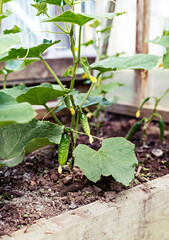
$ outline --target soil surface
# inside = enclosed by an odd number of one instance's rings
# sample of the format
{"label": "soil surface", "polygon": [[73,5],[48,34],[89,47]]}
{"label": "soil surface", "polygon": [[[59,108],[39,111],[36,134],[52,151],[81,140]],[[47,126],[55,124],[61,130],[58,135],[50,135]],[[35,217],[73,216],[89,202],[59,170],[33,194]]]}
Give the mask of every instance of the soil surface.
{"label": "soil surface", "polygon": [[[57,171],[58,165],[57,157],[58,153],[57,146],[48,146],[25,157],[23,163],[16,167],[10,168],[2,167],[0,170],[0,236],[9,235],[14,231],[34,223],[41,218],[49,218],[61,214],[61,213],[98,200],[109,202],[114,201],[116,193],[128,188],[115,181],[112,177],[103,177],[100,181],[95,184],[87,180],[83,175],[79,168],[75,167],[71,172],[68,167],[64,168],[63,172],[60,176]],[[164,143],[160,143],[158,123],[151,123],[148,128],[146,146],[142,148],[141,130],[130,140],[136,145],[136,153],[139,163],[135,172],[135,178],[129,187],[169,174],[169,126],[165,126],[165,139]],[[136,120],[124,116],[107,114],[100,128],[99,138],[105,138],[121,136],[124,137],[130,128]],[[80,135],[78,139],[78,143],[88,143],[88,138],[84,135]],[[99,149],[101,145],[98,139],[95,140],[92,146],[95,149]],[[92,134],[96,135],[97,129],[93,127]],[[62,119],[66,121],[67,117]]]}

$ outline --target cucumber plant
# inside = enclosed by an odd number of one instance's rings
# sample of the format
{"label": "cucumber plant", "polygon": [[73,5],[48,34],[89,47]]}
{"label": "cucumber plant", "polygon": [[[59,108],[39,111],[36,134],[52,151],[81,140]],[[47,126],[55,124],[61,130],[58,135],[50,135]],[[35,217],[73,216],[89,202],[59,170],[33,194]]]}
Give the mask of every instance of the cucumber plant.
{"label": "cucumber plant", "polygon": [[[127,186],[133,178],[135,170],[134,167],[137,161],[134,151],[134,145],[124,138],[119,137],[102,140],[102,147],[97,151],[84,144],[77,145],[77,134],[86,134],[89,138],[90,143],[96,138],[92,135],[87,120],[83,112],[85,108],[99,104],[106,100],[101,96],[92,96],[91,93],[96,87],[100,76],[104,73],[119,70],[132,69],[140,69],[151,70],[157,63],[160,57],[153,55],[138,54],[130,57],[116,57],[114,56],[89,64],[86,57],[81,57],[82,35],[83,26],[88,23],[98,19],[111,18],[119,14],[110,13],[99,15],[93,15],[78,13],[75,10],[75,5],[84,1],[70,0],[37,0],[31,5],[38,10],[37,16],[41,15],[45,16],[41,23],[51,22],[61,31],[60,33],[68,35],[70,42],[70,48],[72,55],[73,65],[67,70],[71,72],[70,88],[65,87],[57,75],[45,59],[43,53],[49,48],[59,43],[59,41],[44,40],[41,44],[28,48],[23,48],[19,38],[18,33],[0,34],[0,62],[15,61],[19,59],[32,61],[37,60],[41,61],[56,81],[57,84],[45,83],[32,87],[27,87],[23,84],[10,88],[4,87],[0,92],[0,164],[5,166],[12,167],[22,162],[25,155],[49,144],[58,144],[59,152],[58,160],[59,162],[59,172],[61,172],[63,164],[66,164],[69,150],[69,141],[71,141],[71,147],[72,159],[71,168],[75,165],[81,168],[85,176],[93,182],[97,182],[102,175],[107,176],[112,175],[114,179]],[[86,93],[80,93],[74,88],[75,84],[78,64],[80,65],[90,78],[90,87]],[[59,99],[55,108],[59,111],[64,108],[70,109],[71,117],[70,125],[65,127],[55,113],[55,109],[49,109],[48,102],[54,99]],[[54,119],[56,123],[51,123],[47,121],[39,121],[35,119],[36,113],[33,108],[32,105],[39,105],[44,106]],[[49,16],[48,9],[49,4],[50,6],[60,8],[62,13],[56,16]],[[75,25],[78,32],[78,38],[75,42]],[[84,133],[79,132],[80,121],[82,125]],[[96,78],[91,74],[94,69],[97,73]],[[10,1],[3,0],[3,4]],[[63,23],[62,28],[58,23]],[[18,44],[14,41],[18,39]],[[68,6],[70,10],[66,10]],[[1,42],[4,44],[2,48]]]}
{"label": "cucumber plant", "polygon": [[[102,123],[105,117],[106,109],[114,104],[118,101],[118,97],[116,96],[110,97],[108,101],[106,98],[106,95],[112,93],[115,89],[125,85],[118,82],[116,82],[112,81],[108,83],[103,83],[106,81],[104,80],[112,79],[114,74],[111,72],[109,73],[103,73],[99,75],[97,79],[98,79],[94,89],[91,93],[91,95],[96,96],[103,96],[104,101],[97,105],[96,109],[92,112],[88,109],[86,108],[88,118],[94,117],[96,122],[92,121],[91,125],[96,127],[97,131],[97,135],[99,134],[99,130]],[[108,58],[108,57],[107,53],[103,54],[102,51],[102,44],[100,43],[104,42],[104,40],[108,41],[111,32],[112,24],[112,19],[110,20],[109,18],[109,25],[105,27],[103,27],[103,23],[100,19],[96,19],[88,26],[92,28],[94,37],[95,37],[95,40],[92,39],[82,44],[82,46],[88,47],[88,46],[92,45],[95,50],[96,54],[96,61],[102,60],[103,59]],[[82,77],[86,79],[85,83],[89,83],[89,76],[86,71]],[[114,16],[118,16],[126,13],[124,12],[120,13],[114,13]],[[124,53],[118,53],[113,56],[115,57],[119,57],[119,56]],[[102,116],[100,116],[101,109],[103,112]]]}
{"label": "cucumber plant", "polygon": [[140,117],[140,113],[144,104],[150,100],[150,99],[154,99],[154,101],[155,101],[153,110],[152,114],[148,117],[144,117],[142,118],[133,125],[128,132],[126,136],[127,141],[128,140],[132,138],[136,133],[137,132],[141,129],[142,124],[143,125],[142,134],[143,146],[147,145],[146,144],[146,140],[147,138],[146,131],[148,126],[151,121],[155,118],[159,119],[158,121],[160,132],[160,139],[162,143],[164,140],[164,123],[162,117],[158,112],[157,114],[157,108],[159,103],[164,96],[169,92],[169,87],[159,98],[157,97],[148,97],[143,100],[139,107],[137,112],[136,113],[136,117],[138,118]]}

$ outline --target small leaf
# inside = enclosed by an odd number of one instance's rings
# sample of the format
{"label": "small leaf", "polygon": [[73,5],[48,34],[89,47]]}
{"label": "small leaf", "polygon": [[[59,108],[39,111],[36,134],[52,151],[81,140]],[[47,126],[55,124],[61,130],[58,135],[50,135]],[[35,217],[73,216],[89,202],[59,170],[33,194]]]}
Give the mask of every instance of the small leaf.
{"label": "small leaf", "polygon": [[67,70],[64,72],[62,76],[64,77],[71,76],[72,76],[73,72],[73,66],[69,66]]}
{"label": "small leaf", "polygon": [[80,26],[82,26],[88,22],[94,19],[93,17],[89,17],[83,14],[75,13],[69,10],[67,11],[66,11],[60,15],[59,16],[48,18],[41,21],[44,22],[67,22],[76,24]]}
{"label": "small leaf", "polygon": [[7,29],[3,31],[4,34],[8,34],[13,33],[13,34],[21,32],[21,29],[16,25],[14,25],[12,29]]}
{"label": "small leaf", "polygon": [[[2,56],[0,56],[0,61],[4,61],[13,60],[20,58],[24,58],[26,55],[26,58],[40,58],[44,51],[50,47],[60,42],[60,40],[56,41],[52,42],[54,43],[43,43],[37,46],[30,48],[28,54],[27,53],[28,49],[26,48],[22,48],[22,47],[18,49],[14,48],[12,48],[9,52]],[[4,36],[8,36],[10,35],[6,35]]]}
{"label": "small leaf", "polygon": [[159,58],[159,57],[155,55],[137,54],[136,55],[129,57],[111,57],[104,60],[99,61],[90,65],[90,69],[95,69],[101,72],[114,71],[128,69],[134,69],[132,70],[138,69],[142,69],[149,70],[156,66],[158,62]]}
{"label": "small leaf", "polygon": [[91,26],[89,27],[96,28],[101,25],[101,24],[100,20],[96,20],[98,19],[94,20],[92,24],[88,25]]}
{"label": "small leaf", "polygon": [[32,6],[38,10],[38,12],[36,16],[38,16],[42,14],[44,15],[44,13],[45,15],[48,9],[47,7],[47,3],[43,2],[42,2],[35,4],[31,4],[31,6]]}
{"label": "small leaf", "polygon": [[0,164],[2,164],[6,166],[11,166],[9,167],[15,166],[22,161],[25,155],[42,147],[51,144],[59,144],[60,142],[61,136],[63,132],[63,127],[60,126],[52,123],[43,121],[44,122],[42,122],[35,119],[30,122],[25,124],[14,124],[6,126],[0,127],[0,157],[1,159]]}
{"label": "small leaf", "polygon": [[34,110],[30,104],[26,103],[17,104],[16,99],[4,92],[0,91],[0,113],[1,111],[0,118],[0,126],[6,125],[14,123],[26,123],[32,120],[36,115],[35,111]]}
{"label": "small leaf", "polygon": [[147,38],[146,42],[150,42],[151,43],[160,45],[167,48],[169,47],[169,35],[165,35],[161,37],[156,37],[156,38],[152,40],[148,40]]}
{"label": "small leaf", "polygon": [[91,39],[92,40],[90,40],[85,43],[81,44],[82,46],[86,46],[86,47],[90,45],[92,45],[97,41],[95,41]]}
{"label": "small leaf", "polygon": [[63,0],[43,0],[43,2],[50,4],[56,5],[61,7],[66,5],[65,1]]}
{"label": "small leaf", "polygon": [[163,63],[164,69],[169,69],[169,47],[168,47],[165,54],[163,56]]}
{"label": "small leaf", "polygon": [[117,103],[118,99],[117,95],[116,97],[115,95],[113,99],[106,100],[108,99],[104,98],[103,98],[99,105],[105,108],[107,108],[111,106],[116,103]]}
{"label": "small leaf", "polygon": [[97,32],[104,33],[108,31],[110,31],[113,26],[111,25],[99,31],[98,29]]}
{"label": "small leaf", "polygon": [[4,53],[10,49],[11,48],[15,46],[17,46],[21,44],[21,40],[19,35],[17,34],[9,34],[5,35],[0,35],[0,54]]}
{"label": "small leaf", "polygon": [[99,88],[94,90],[93,90],[91,94],[93,95],[106,94],[106,93],[114,91],[114,89],[118,88],[119,87],[123,86],[125,85],[118,82],[110,82],[112,83],[104,84]]}
{"label": "small leaf", "polygon": [[73,153],[75,160],[75,165],[79,167],[83,172],[86,177],[93,182],[97,182],[101,176],[108,176],[112,175],[115,180],[127,186],[128,186],[130,182],[134,177],[135,170],[134,165],[138,162],[135,155],[134,149],[134,145],[125,139],[120,137],[113,138],[105,139],[102,143],[102,147],[97,151],[94,150],[85,145],[81,144],[77,146]]}
{"label": "small leaf", "polygon": [[6,8],[6,12],[1,14],[0,15],[0,20],[1,20],[10,16],[11,14],[12,16],[12,12],[7,9]]}

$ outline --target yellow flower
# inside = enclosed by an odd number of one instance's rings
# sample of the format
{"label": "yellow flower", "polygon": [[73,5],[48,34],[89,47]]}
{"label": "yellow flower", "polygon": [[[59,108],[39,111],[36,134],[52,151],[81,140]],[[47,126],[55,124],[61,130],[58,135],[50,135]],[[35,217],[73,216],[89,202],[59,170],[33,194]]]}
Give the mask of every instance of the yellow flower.
{"label": "yellow flower", "polygon": [[140,116],[140,111],[139,109],[136,113],[136,118],[139,118]]}
{"label": "yellow flower", "polygon": [[92,144],[94,140],[93,139],[93,138],[90,134],[89,136],[89,140],[90,144]]}
{"label": "yellow flower", "polygon": [[62,172],[62,166],[59,165],[58,169],[58,173],[61,174]]}
{"label": "yellow flower", "polygon": [[86,114],[87,118],[89,118],[89,120],[92,116],[92,113],[90,112]]}
{"label": "yellow flower", "polygon": [[159,68],[163,67],[163,64],[162,63],[158,65]]}
{"label": "yellow flower", "polygon": [[78,53],[78,50],[76,46],[74,46],[74,51],[77,51]]}
{"label": "yellow flower", "polygon": [[90,78],[89,77],[87,74],[88,73],[84,73],[82,76],[82,79]]}
{"label": "yellow flower", "polygon": [[97,79],[95,77],[91,76],[90,75],[90,79],[92,83],[96,83],[97,81]]}
{"label": "yellow flower", "polygon": [[71,107],[70,109],[71,115],[74,115],[75,113],[74,107]]}

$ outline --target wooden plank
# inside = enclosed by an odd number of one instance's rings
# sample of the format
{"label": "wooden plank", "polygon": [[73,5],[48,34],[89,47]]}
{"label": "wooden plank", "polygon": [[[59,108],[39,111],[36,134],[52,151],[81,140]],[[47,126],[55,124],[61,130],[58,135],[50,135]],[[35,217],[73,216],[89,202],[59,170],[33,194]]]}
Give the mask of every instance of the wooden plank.
{"label": "wooden plank", "polygon": [[[133,117],[135,117],[136,113],[138,109],[136,105],[128,103],[121,102],[117,104],[114,104],[112,107],[108,108],[108,111],[113,113],[125,115]],[[157,109],[157,113],[161,114],[161,115],[163,118],[164,122],[169,123],[169,107],[158,107]],[[145,105],[143,109],[142,108],[140,117],[148,117],[152,114],[153,110],[153,107],[149,105]],[[154,120],[156,120],[155,118]]]}
{"label": "wooden plank", "polygon": [[18,231],[13,234],[12,237],[3,237],[3,240],[7,240],[11,239],[18,240],[28,240],[32,239],[41,240],[71,240],[69,239],[78,240],[152,240],[150,239],[157,240],[161,239],[164,240],[168,240],[169,234],[169,175],[166,176],[138,186],[118,194],[114,202],[104,203],[106,202],[97,202],[81,207],[78,209],[62,214],[59,216],[48,219],[43,219],[28,228],[26,233],[24,233],[24,229]]}
{"label": "wooden plank", "polygon": [[[136,30],[136,53],[141,53],[148,54],[148,43],[145,43],[145,39],[148,38],[149,34],[150,14],[150,0],[137,0],[137,11]],[[135,70],[134,84],[133,88],[133,102],[137,105],[139,105],[143,99],[147,96],[148,82],[148,71],[144,70]]]}

